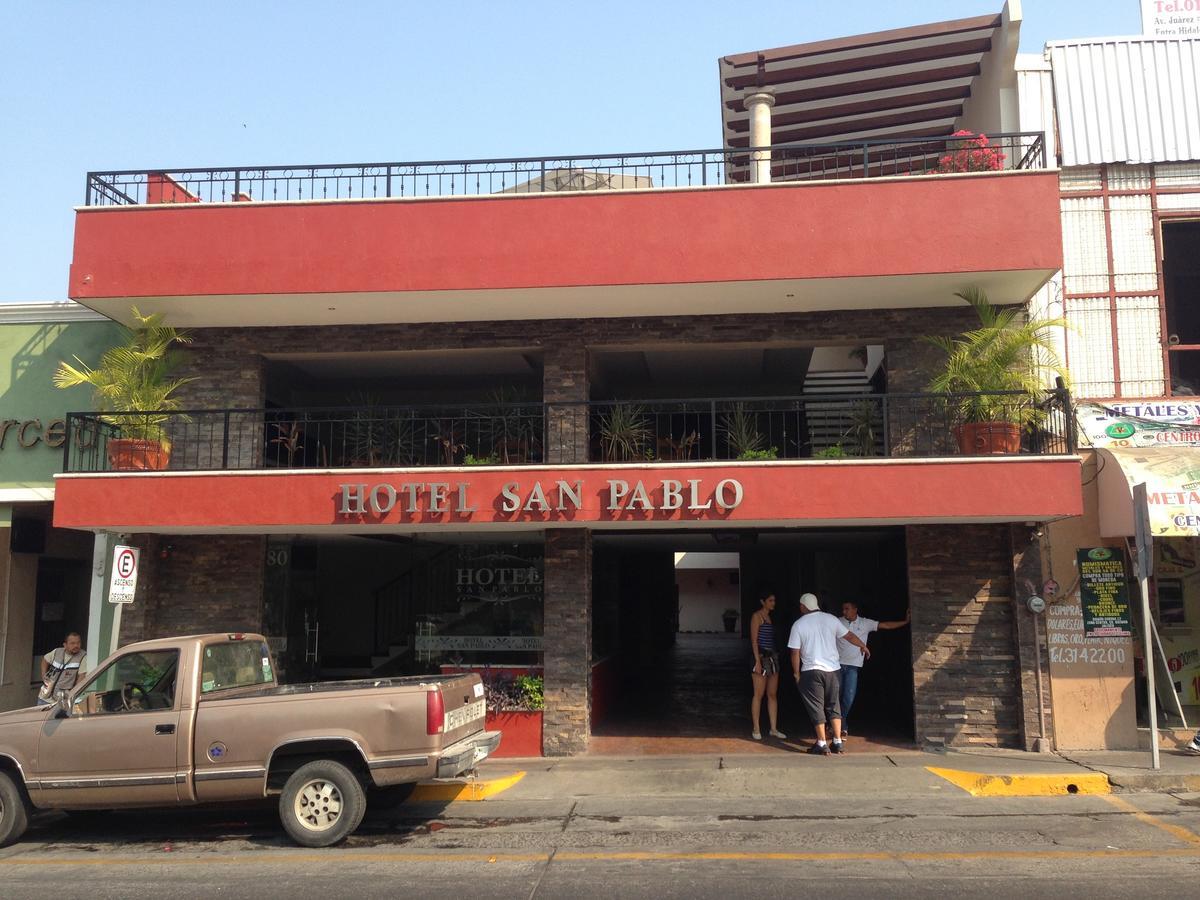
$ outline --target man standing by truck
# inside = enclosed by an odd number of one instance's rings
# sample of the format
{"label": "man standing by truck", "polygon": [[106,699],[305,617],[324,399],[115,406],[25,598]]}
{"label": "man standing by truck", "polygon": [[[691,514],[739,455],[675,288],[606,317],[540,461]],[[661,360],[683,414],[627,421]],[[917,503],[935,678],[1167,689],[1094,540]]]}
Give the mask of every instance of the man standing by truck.
{"label": "man standing by truck", "polygon": [[[794,676],[807,712],[815,728],[817,740],[808,752],[815,755],[826,755],[843,752],[841,726],[838,639],[844,638],[861,649],[867,659],[871,655],[865,643],[855,635],[836,617],[820,610],[819,602],[815,594],[805,593],[800,598],[801,616],[792,627],[788,642]],[[833,733],[832,748],[826,742],[826,721],[831,722]]]}
{"label": "man standing by truck", "polygon": [[66,635],[63,645],[45,654],[40,664],[42,681],[37,700],[39,706],[52,704],[58,691],[70,691],[87,671],[86,654],[82,647],[82,638],[78,632],[71,632]]}

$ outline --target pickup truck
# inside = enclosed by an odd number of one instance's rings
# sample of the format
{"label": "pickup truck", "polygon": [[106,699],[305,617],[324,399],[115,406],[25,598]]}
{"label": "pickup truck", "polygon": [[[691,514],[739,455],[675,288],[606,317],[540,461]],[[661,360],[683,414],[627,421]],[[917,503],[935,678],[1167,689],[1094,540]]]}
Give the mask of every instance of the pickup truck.
{"label": "pickup truck", "polygon": [[21,838],[33,809],[87,810],[213,804],[277,796],[281,824],[294,841],[309,848],[338,843],[360,825],[370,796],[394,800],[422,779],[455,777],[471,770],[499,746],[500,733],[485,731],[484,691],[478,675],[420,676],[279,686],[265,638],[255,634],[210,634],[141,642],[121,648],[68,694],[63,692],[53,704],[0,714],[0,848]]}

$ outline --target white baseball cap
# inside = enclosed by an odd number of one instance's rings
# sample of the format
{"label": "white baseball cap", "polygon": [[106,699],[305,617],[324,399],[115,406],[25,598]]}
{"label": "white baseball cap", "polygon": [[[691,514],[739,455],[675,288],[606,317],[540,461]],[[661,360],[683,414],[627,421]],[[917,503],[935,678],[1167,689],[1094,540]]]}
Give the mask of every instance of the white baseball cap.
{"label": "white baseball cap", "polygon": [[801,606],[810,611],[818,611],[820,608],[818,598],[813,593],[804,593],[800,598],[800,602]]}

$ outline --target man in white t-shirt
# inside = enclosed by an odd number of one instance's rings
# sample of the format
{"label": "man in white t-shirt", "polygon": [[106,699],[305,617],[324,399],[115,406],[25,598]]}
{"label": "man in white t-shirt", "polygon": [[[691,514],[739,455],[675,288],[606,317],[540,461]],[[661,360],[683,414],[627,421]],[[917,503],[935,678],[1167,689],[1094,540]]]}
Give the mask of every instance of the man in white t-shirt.
{"label": "man in white t-shirt", "polygon": [[[843,752],[841,725],[838,640],[844,638],[861,649],[867,659],[871,655],[865,644],[834,616],[821,611],[817,597],[809,592],[800,597],[801,616],[792,626],[788,643],[795,680],[800,690],[803,702],[816,731],[817,741],[807,752],[817,756]],[[833,732],[832,748],[826,742],[826,720],[831,723]]]}
{"label": "man in white t-shirt", "polygon": [[[849,713],[857,693],[858,677],[865,661],[864,652],[848,640],[839,638],[838,647],[840,662],[840,707],[842,715],[842,736],[849,736],[848,723]],[[867,642],[869,634],[878,630],[890,630],[900,628],[909,624],[910,618],[907,611],[905,620],[887,621],[882,622],[859,615],[857,602],[847,601],[842,604],[842,616],[840,621],[849,632],[859,638],[863,644]]]}

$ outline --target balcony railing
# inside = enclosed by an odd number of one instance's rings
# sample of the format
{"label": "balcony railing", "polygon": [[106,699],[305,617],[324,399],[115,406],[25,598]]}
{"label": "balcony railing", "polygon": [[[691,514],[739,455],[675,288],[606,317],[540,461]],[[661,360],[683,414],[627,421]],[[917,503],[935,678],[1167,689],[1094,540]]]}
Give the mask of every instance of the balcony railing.
{"label": "balcony railing", "polygon": [[[156,468],[160,438],[168,444],[170,471],[441,467],[471,465],[635,464],[640,463],[827,458],[923,458],[971,454],[1069,454],[1076,448],[1070,397],[1064,389],[1037,396],[1018,392],[962,394],[871,394],[758,398],[724,398],[386,407],[200,410],[153,413],[68,414],[64,472],[124,471]],[[964,443],[963,426],[978,420],[1018,423],[1010,443]]]}
{"label": "balcony railing", "polygon": [[770,160],[773,181],[848,179],[975,171],[1037,169],[1046,166],[1044,139],[1040,132],[989,135],[987,151],[980,156],[970,144],[970,136],[856,140],[851,142],[790,144],[763,148],[699,150],[541,157],[225,168],[221,167],[91,172],[87,175],[85,206],[203,202],[282,201],[513,194],[587,190],[621,190],[742,184],[750,180],[750,164]]}

